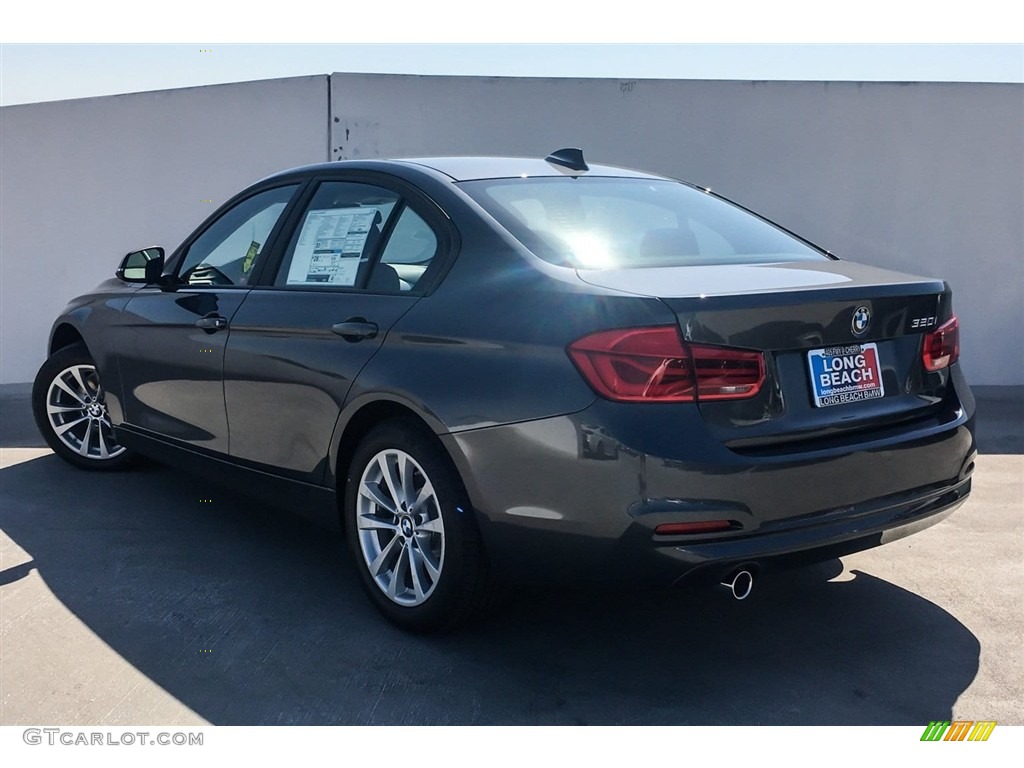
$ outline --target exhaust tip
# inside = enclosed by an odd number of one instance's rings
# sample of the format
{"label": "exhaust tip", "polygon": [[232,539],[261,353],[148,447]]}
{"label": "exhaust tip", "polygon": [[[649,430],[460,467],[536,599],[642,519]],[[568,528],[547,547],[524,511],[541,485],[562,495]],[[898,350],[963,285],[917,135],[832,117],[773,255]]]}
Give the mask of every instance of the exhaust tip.
{"label": "exhaust tip", "polygon": [[734,573],[731,580],[721,582],[721,585],[729,589],[734,599],[741,601],[745,599],[750,595],[753,585],[753,576],[751,572],[744,569]]}

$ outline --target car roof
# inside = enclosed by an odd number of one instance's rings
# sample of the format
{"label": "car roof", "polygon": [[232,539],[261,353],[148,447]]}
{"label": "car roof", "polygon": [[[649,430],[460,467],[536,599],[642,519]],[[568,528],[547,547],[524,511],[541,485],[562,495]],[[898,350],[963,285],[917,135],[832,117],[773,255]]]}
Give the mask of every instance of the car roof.
{"label": "car roof", "polygon": [[534,177],[591,176],[661,179],[665,177],[630,169],[604,165],[590,165],[587,171],[574,170],[536,158],[485,156],[453,157],[400,158],[391,160],[376,159],[354,160],[344,160],[306,165],[281,171],[262,179],[261,183],[299,174],[326,172],[348,168],[355,170],[395,171],[401,169],[425,168],[441,174],[455,181],[464,181],[499,178]]}
{"label": "car roof", "polygon": [[590,165],[587,171],[572,170],[537,158],[478,156],[474,157],[439,157],[402,159],[397,162],[416,164],[429,167],[446,175],[457,181],[499,178],[550,176],[606,176],[619,177],[664,178],[656,175],[629,169],[603,165]]}

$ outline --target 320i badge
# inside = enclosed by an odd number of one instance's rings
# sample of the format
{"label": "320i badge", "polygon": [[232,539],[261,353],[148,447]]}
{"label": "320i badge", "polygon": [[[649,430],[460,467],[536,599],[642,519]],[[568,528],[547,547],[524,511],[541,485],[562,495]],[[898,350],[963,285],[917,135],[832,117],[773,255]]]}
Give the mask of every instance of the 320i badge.
{"label": "320i badge", "polygon": [[661,176],[587,163],[579,150],[566,149],[544,158],[444,158],[328,163],[287,170],[258,182],[228,201],[168,256],[157,246],[128,253],[112,278],[72,302],[57,319],[32,395],[37,424],[56,453],[82,469],[120,469],[141,453],[341,521],[352,557],[371,601],[399,626],[423,631],[458,624],[487,604],[495,583],[633,582],[668,585],[687,578],[726,583],[738,599],[749,595],[756,574],[780,564],[834,557],[877,545],[937,522],[968,498],[974,466],[973,399],[960,369],[958,324],[945,283],[846,262],[707,190]]}

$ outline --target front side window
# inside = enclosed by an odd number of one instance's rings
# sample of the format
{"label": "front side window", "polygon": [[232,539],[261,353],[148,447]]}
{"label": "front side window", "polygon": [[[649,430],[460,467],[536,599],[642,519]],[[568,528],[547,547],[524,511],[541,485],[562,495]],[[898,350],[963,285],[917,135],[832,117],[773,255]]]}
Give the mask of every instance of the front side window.
{"label": "front side window", "polygon": [[270,234],[296,189],[297,184],[264,191],[247,198],[230,209],[205,230],[191,245],[185,255],[178,273],[181,281],[192,286],[215,285],[246,285],[262,255]]}
{"label": "front side window", "polygon": [[367,184],[348,182],[322,182],[302,216],[286,251],[275,281],[278,287],[361,289],[377,293],[399,293],[414,290],[433,261],[438,249],[438,238],[430,227],[396,192]]}
{"label": "front side window", "polygon": [[716,264],[761,263],[828,259],[825,255],[773,225],[725,201],[678,182],[645,179],[596,177],[546,177],[484,180],[460,183],[462,188],[529,249],[544,260],[581,269],[611,269]]}

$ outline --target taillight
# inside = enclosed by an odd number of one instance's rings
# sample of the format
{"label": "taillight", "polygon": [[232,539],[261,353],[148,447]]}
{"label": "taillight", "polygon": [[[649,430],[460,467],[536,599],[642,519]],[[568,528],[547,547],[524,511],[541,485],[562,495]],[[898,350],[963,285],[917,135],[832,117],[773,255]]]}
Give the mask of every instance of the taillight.
{"label": "taillight", "polygon": [[959,357],[959,326],[957,317],[953,316],[935,331],[924,335],[922,354],[923,364],[928,371],[936,371],[944,369],[956,362]]}
{"label": "taillight", "polygon": [[692,356],[698,387],[698,401],[715,400],[741,399],[755,396],[760,390],[765,378],[764,354],[760,352],[736,349],[715,347],[690,344],[689,348]]}
{"label": "taillight", "polygon": [[587,381],[597,393],[611,400],[623,402],[689,402],[748,398],[758,393],[765,379],[764,357],[762,352],[684,343],[675,325],[603,331],[589,335],[569,345],[568,353]]}

